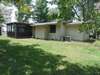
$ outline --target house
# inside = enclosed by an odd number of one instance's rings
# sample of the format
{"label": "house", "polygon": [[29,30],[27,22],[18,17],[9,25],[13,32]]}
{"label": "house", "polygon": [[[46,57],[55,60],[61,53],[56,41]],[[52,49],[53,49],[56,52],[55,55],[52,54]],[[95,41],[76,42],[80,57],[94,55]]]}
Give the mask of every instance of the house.
{"label": "house", "polygon": [[47,22],[43,23],[36,23],[30,26],[32,26],[32,30],[33,34],[32,32],[34,38],[40,39],[44,39],[57,40],[69,40],[72,39],[70,40],[80,41],[84,41],[89,39],[89,34],[88,34],[84,31],[85,32],[80,32],[79,27],[80,29],[80,25],[83,23],[81,22],[68,23],[64,22]]}
{"label": "house", "polygon": [[32,27],[29,25],[31,24],[25,23],[11,22],[13,23],[8,23],[7,26],[7,36],[11,37],[20,38],[28,38],[32,37]]}

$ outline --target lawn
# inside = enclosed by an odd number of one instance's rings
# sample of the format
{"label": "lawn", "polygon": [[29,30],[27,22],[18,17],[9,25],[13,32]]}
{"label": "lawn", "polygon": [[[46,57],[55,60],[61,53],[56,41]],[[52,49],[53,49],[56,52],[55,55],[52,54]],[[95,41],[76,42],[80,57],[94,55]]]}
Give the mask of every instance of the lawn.
{"label": "lawn", "polygon": [[93,43],[79,42],[69,42],[55,41],[31,39],[17,39],[4,37],[0,37],[0,75],[100,75],[100,41],[97,41]]}

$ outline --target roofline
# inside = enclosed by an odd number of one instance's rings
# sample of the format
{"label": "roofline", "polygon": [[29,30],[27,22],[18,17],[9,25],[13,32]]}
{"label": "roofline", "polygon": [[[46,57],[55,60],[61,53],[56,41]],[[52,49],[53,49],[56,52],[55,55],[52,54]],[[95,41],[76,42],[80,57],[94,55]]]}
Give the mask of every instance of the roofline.
{"label": "roofline", "polygon": [[50,25],[54,25],[58,23],[59,22],[45,22],[43,23],[35,23],[30,25],[33,26],[39,26]]}
{"label": "roofline", "polygon": [[68,25],[79,25],[84,23],[82,22],[75,22],[71,23],[65,23]]}
{"label": "roofline", "polygon": [[12,23],[7,23],[7,25],[12,24],[25,24],[32,25],[30,23],[20,22],[10,22]]}
{"label": "roofline", "polygon": [[[60,22],[47,22],[43,23],[35,23],[30,25],[34,27],[37,26],[41,26],[50,25],[54,25]],[[63,24],[70,25],[78,25],[84,23],[82,22],[75,22],[71,23],[63,22]]]}

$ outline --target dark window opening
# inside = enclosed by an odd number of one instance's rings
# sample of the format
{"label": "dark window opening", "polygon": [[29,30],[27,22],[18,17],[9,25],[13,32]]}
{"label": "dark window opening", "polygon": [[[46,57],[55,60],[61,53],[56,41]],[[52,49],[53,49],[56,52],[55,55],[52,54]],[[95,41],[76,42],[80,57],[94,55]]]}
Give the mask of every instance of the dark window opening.
{"label": "dark window opening", "polygon": [[56,25],[50,25],[50,33],[56,33]]}

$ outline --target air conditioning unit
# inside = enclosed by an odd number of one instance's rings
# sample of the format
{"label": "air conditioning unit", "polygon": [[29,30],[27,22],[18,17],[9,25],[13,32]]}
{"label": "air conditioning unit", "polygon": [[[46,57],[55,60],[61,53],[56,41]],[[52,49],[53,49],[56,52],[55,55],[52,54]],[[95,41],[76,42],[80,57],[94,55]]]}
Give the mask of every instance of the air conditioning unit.
{"label": "air conditioning unit", "polygon": [[72,40],[71,36],[64,36],[63,39],[63,41],[71,41]]}

